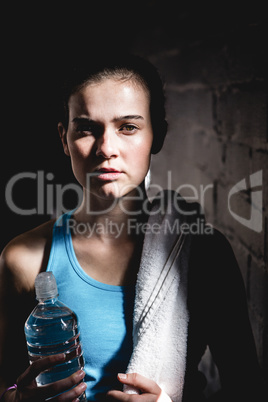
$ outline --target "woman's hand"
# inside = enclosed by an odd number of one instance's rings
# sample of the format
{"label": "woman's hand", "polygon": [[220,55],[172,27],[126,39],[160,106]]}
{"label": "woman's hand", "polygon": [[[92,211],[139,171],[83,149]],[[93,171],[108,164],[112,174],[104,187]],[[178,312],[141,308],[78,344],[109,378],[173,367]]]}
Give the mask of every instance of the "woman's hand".
{"label": "woman's hand", "polygon": [[[14,391],[8,391],[5,395],[4,401],[11,402],[41,402],[52,397],[49,402],[69,402],[78,401],[78,397],[86,390],[86,384],[81,382],[85,375],[84,371],[80,370],[65,379],[43,386],[37,386],[35,379],[40,373],[52,367],[57,364],[65,362],[65,354],[59,354],[46,357],[38,360],[31,364],[17,380],[17,389]],[[63,392],[64,393],[53,398],[53,396]]]}
{"label": "woman's hand", "polygon": [[108,400],[115,401],[140,402],[138,401],[151,402],[172,402],[168,396],[154,381],[147,378],[139,374],[135,373],[131,373],[129,374],[118,374],[118,378],[121,383],[128,385],[137,389],[141,392],[139,395],[132,394],[128,394],[120,391],[114,390],[108,392],[107,395]]}

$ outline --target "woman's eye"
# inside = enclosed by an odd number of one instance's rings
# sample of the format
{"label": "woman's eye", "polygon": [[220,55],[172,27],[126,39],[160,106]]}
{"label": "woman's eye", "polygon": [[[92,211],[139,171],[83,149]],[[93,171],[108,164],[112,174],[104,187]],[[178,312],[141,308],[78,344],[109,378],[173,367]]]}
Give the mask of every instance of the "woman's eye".
{"label": "woman's eye", "polygon": [[92,132],[92,127],[90,126],[78,126],[77,129],[78,132]]}
{"label": "woman's eye", "polygon": [[138,129],[136,126],[129,124],[125,125],[120,128],[120,131],[124,131],[128,133],[132,133]]}
{"label": "woman's eye", "polygon": [[101,128],[99,126],[91,125],[80,125],[82,126],[78,126],[76,130],[77,130],[78,133],[85,135],[93,135],[94,137],[98,137],[101,133]]}

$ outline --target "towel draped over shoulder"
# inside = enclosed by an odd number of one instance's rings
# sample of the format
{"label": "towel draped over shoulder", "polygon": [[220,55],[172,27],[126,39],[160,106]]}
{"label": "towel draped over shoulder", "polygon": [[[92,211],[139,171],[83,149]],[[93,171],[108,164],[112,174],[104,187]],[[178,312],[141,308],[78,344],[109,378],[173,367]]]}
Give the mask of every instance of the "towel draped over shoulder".
{"label": "towel draped over shoulder", "polygon": [[[158,194],[152,203],[148,221],[148,229],[145,236],[139,271],[137,279],[133,323],[133,352],[127,369],[128,373],[135,372],[155,381],[174,402],[180,402],[182,398],[186,365],[188,323],[189,319],[187,304],[187,279],[189,256],[191,240],[191,226],[200,214],[200,207],[197,203],[187,204],[179,194],[173,191],[165,191]],[[131,392],[131,388],[127,386],[124,391]]]}

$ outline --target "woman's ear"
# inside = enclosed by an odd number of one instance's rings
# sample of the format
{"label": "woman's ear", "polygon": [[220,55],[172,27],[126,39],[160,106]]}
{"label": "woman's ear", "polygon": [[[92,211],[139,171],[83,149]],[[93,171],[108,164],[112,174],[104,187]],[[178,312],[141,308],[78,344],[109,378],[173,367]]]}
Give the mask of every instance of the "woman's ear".
{"label": "woman's ear", "polygon": [[70,156],[67,140],[67,131],[64,126],[62,122],[59,122],[58,125],[58,130],[63,147],[64,153],[68,156]]}

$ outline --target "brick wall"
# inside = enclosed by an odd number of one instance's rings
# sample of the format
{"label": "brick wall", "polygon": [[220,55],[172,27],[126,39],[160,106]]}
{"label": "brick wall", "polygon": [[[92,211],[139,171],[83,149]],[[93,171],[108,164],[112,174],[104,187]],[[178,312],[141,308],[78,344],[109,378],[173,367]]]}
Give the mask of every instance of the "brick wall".
{"label": "brick wall", "polygon": [[[167,100],[167,117],[169,125],[169,132],[162,152],[153,158],[151,167],[152,181],[166,189],[168,180],[167,172],[170,171],[169,178],[172,189],[179,189],[184,196],[197,196],[205,209],[207,220],[225,234],[231,243],[241,269],[246,288],[250,318],[256,342],[259,360],[264,372],[268,375],[267,280],[267,225],[268,219],[267,203],[268,199],[267,186],[268,169],[267,106],[264,79],[264,34],[261,19],[252,12],[236,19],[226,15],[221,21],[212,14],[209,19],[204,12],[198,16],[198,12],[186,11],[182,12],[167,8],[159,8],[158,13],[154,7],[154,24],[143,29],[133,42],[132,50],[141,55],[145,56],[157,66],[164,80]],[[252,198],[249,190],[240,191],[232,196],[228,208],[228,196],[234,185],[244,179],[249,189],[250,175],[259,171],[259,179],[263,182],[251,191],[261,190],[259,201]],[[201,366],[211,381],[208,393],[217,386],[217,372],[207,352]],[[237,216],[250,220],[252,207],[253,221],[259,225],[254,230],[245,226],[245,221],[241,223]],[[191,187],[197,189],[195,195]],[[253,185],[258,183],[253,179]]]}

